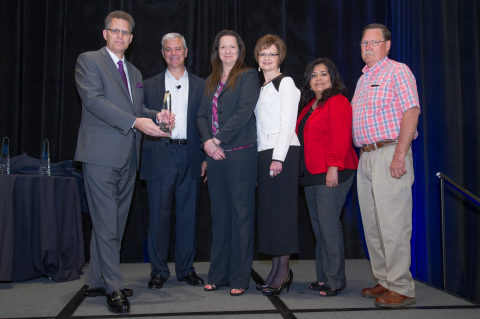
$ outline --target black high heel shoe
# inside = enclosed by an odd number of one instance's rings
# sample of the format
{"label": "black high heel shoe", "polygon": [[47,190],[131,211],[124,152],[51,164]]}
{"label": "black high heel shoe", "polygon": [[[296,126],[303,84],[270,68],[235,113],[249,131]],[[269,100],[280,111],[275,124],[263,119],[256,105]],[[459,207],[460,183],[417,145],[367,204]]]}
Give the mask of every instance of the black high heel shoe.
{"label": "black high heel shoe", "polygon": [[256,285],[256,289],[259,290],[263,290],[263,289],[268,287],[270,283],[267,283],[264,281]]}
{"label": "black high heel shoe", "polygon": [[290,286],[293,281],[293,273],[291,269],[290,268],[289,274],[285,279],[281,285],[277,288],[266,287],[262,292],[264,295],[269,296],[275,296],[280,295],[283,290],[286,289],[288,294]]}

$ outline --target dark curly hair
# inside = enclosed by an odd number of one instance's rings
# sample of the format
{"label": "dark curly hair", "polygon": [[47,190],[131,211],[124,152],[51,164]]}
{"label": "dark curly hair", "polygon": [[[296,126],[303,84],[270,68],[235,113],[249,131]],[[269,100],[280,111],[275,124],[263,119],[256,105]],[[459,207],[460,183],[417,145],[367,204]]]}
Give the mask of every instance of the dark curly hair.
{"label": "dark curly hair", "polygon": [[307,65],[303,78],[301,90],[300,109],[302,109],[315,97],[315,93],[311,90],[310,83],[311,76],[316,65],[324,64],[326,66],[331,79],[332,87],[327,89],[323,91],[321,99],[319,101],[319,106],[322,106],[329,98],[338,94],[346,95],[346,88],[342,81],[339,73],[335,65],[329,59],[323,58],[318,58],[313,61]]}

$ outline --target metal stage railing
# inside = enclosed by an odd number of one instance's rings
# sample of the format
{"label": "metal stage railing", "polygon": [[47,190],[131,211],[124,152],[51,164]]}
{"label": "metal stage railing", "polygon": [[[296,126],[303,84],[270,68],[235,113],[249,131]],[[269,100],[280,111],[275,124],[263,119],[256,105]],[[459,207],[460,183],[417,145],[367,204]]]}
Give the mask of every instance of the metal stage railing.
{"label": "metal stage railing", "polygon": [[464,188],[459,185],[451,179],[439,171],[436,175],[440,180],[440,191],[441,209],[442,231],[442,250],[443,272],[443,289],[447,291],[447,279],[446,250],[445,222],[445,206],[444,181],[448,182],[458,190],[466,195],[475,201],[480,205],[480,198],[476,196]]}

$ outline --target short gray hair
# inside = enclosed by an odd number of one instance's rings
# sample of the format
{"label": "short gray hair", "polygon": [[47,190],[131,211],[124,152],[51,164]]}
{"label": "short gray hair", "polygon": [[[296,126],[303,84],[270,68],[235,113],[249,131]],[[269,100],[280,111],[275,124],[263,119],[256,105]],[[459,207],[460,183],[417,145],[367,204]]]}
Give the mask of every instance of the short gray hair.
{"label": "short gray hair", "polygon": [[372,29],[379,29],[381,30],[384,41],[391,41],[391,33],[387,27],[385,25],[377,23],[373,23],[364,27],[362,34],[362,38],[366,31]]}
{"label": "short gray hair", "polygon": [[170,40],[173,39],[178,38],[182,40],[182,42],[184,49],[187,49],[186,42],[184,36],[178,33],[168,33],[164,35],[161,41],[162,49],[163,51],[164,47],[164,43],[166,40]]}
{"label": "short gray hair", "polygon": [[123,11],[118,10],[120,11],[114,11],[108,14],[105,20],[105,29],[109,28],[113,18],[121,19],[125,20],[130,23],[129,24],[130,33],[132,33],[135,25],[135,23],[131,15]]}

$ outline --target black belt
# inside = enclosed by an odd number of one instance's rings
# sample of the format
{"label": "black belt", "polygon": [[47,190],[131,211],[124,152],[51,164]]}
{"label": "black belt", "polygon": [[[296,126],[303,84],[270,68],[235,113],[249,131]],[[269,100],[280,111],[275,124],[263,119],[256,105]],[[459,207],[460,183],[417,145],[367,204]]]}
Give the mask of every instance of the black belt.
{"label": "black belt", "polygon": [[187,143],[187,139],[171,139],[170,138],[169,143],[181,145],[186,145]]}

